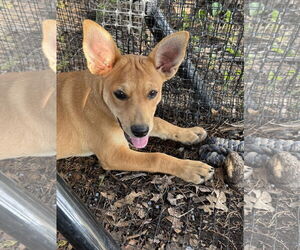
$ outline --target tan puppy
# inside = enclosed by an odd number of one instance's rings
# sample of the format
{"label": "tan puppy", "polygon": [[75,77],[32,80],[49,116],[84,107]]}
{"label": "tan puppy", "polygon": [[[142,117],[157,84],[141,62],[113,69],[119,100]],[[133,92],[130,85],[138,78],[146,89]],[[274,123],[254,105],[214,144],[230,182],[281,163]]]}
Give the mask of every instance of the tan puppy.
{"label": "tan puppy", "polygon": [[52,69],[42,71],[24,72],[12,72],[0,75],[0,136],[1,140],[0,147],[0,159],[4,159],[31,156],[55,156],[56,150],[56,76],[54,71],[56,67],[55,65],[56,57],[56,24],[55,20],[48,20],[43,22],[43,41],[42,43],[43,51],[49,61],[49,65]]}
{"label": "tan puppy", "polygon": [[148,57],[132,55],[121,55],[110,34],[98,24],[86,19],[83,24],[83,48],[89,70],[70,73],[63,73],[58,76],[58,82],[57,153],[58,158],[91,154],[95,152],[105,170],[112,170],[158,172],[174,175],[189,182],[200,183],[211,178],[214,171],[212,167],[199,161],[185,160],[178,159],[161,153],[143,153],[129,149],[128,141],[136,148],[142,148],[146,146],[150,135],[166,139],[170,139],[188,144],[197,143],[206,138],[206,131],[202,127],[180,128],[154,116],[157,105],[161,99],[162,83],[175,75],[179,66],[184,58],[189,36],[188,32],[177,32],[163,39],[153,50]]}

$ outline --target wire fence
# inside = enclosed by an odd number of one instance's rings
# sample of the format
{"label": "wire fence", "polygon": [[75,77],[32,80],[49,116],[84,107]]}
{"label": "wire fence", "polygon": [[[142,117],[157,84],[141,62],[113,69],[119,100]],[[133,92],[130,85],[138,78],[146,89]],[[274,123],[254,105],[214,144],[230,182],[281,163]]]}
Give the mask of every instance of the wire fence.
{"label": "wire fence", "polygon": [[[258,2],[237,0],[223,1],[161,0],[156,1],[88,0],[57,0],[58,37],[57,72],[82,70],[87,68],[82,49],[82,20],[89,18],[101,24],[111,33],[122,53],[129,53],[147,55],[160,39],[174,31],[187,30],[191,35],[186,58],[177,75],[164,85],[163,99],[157,111],[159,116],[175,124],[188,126],[211,122],[215,124],[232,123],[245,120],[246,134],[271,136],[275,138],[299,140],[299,99],[300,95],[299,72],[300,22],[299,7],[295,0]],[[250,248],[275,247],[283,249],[293,249],[299,245],[298,229],[299,225],[299,191],[275,189],[272,185],[263,185],[261,180],[253,179],[246,194],[253,201],[264,191],[271,195],[271,201],[265,203],[270,210],[253,208],[242,222],[242,206],[243,194],[221,185],[195,187],[172,179],[173,185],[165,185],[169,179],[160,175],[137,175],[125,173],[107,173],[100,169],[95,158],[76,158],[60,162],[58,170],[86,203],[104,223],[106,227],[123,246],[185,248],[239,249],[244,225],[244,241]],[[0,73],[46,69],[48,63],[42,54],[41,45],[41,21],[45,18],[55,18],[53,11],[55,7],[52,1],[6,0],[0,2],[0,32]],[[197,148],[182,150],[182,146],[177,144],[162,144],[152,141],[150,151],[166,152],[181,158],[199,159]],[[130,194],[134,196],[133,203],[126,203],[125,198]],[[245,153],[249,152],[249,144],[245,143]],[[224,203],[215,203],[221,196]],[[255,192],[247,192],[255,187]],[[114,193],[110,190],[119,190]]]}
{"label": "wire fence", "polygon": [[[56,170],[56,157],[31,157],[3,159],[9,150],[14,151],[13,156],[17,156],[18,149],[23,149],[29,137],[38,144],[37,136],[43,129],[43,134],[50,134],[55,135],[55,131],[42,127],[44,120],[40,117],[46,117],[55,123],[55,106],[52,106],[52,102],[48,102],[48,108],[39,109],[37,100],[43,99],[43,94],[42,90],[55,88],[55,74],[48,69],[48,62],[42,51],[42,20],[55,18],[55,3],[51,0],[41,0],[37,1],[25,0],[0,0],[0,87],[1,147],[1,158],[0,163],[1,181],[0,249],[27,249],[27,247],[38,249],[44,248],[47,243],[55,246],[55,234],[48,233],[55,227],[56,218],[54,214],[56,202],[55,192]],[[39,227],[38,218],[42,211],[51,211],[43,217],[43,229],[36,233]],[[46,112],[53,107],[53,117]],[[39,112],[48,114],[45,116],[38,116]],[[31,123],[29,118],[34,118],[35,122]],[[29,201],[32,209],[26,207]],[[12,180],[13,192],[9,185]],[[11,180],[3,184],[7,178]],[[18,103],[23,103],[19,109]],[[28,96],[30,92],[36,94]],[[8,201],[4,206],[6,197]],[[32,129],[34,129],[34,134],[31,134]],[[3,185],[8,188],[3,190]],[[54,223],[48,224],[50,220]],[[49,238],[44,235],[48,234]],[[53,140],[55,146],[55,138]],[[32,201],[29,197],[33,197]]]}
{"label": "wire fence", "polygon": [[0,73],[12,72],[31,71],[42,70],[47,68],[47,62],[44,56],[41,48],[42,34],[41,26],[42,20],[47,19],[55,18],[55,5],[53,1],[49,0],[38,1],[22,0],[13,1],[5,0],[0,2],[0,30],[1,34],[0,41]]}
{"label": "wire fence", "polygon": [[[114,38],[123,54],[130,53],[148,55],[160,39],[172,32],[183,30],[189,31],[191,35],[186,58],[177,75],[164,85],[162,102],[158,108],[157,115],[178,125],[190,126],[213,121],[218,124],[243,120],[243,1],[220,1],[216,4],[212,1],[130,1],[112,0],[102,1],[85,1],[58,1],[57,15],[58,19],[58,72],[64,72],[87,69],[82,49],[82,20],[89,18],[104,26]],[[156,174],[105,172],[100,168],[95,157],[85,158],[75,158],[58,161],[58,171],[85,203],[103,223],[105,227],[120,244],[123,248],[142,249],[162,248],[171,249],[197,249],[201,248],[238,249],[242,247],[242,191],[237,192],[226,186],[218,177],[214,183],[199,187],[188,185],[175,178]],[[182,150],[182,145],[169,142],[163,143],[151,140],[147,151],[162,152],[181,158],[199,160],[198,147]],[[220,208],[215,208],[217,199],[221,199]]]}
{"label": "wire fence", "polygon": [[[163,118],[186,126],[191,123],[195,125],[201,122],[218,121],[222,124],[226,121],[241,121],[243,116],[243,1],[203,2],[199,1],[112,1],[59,1],[57,12],[59,22],[58,27],[58,39],[59,43],[58,58],[58,71],[72,71],[86,68],[85,61],[82,51],[82,21],[87,18],[93,19],[103,26],[111,33],[122,53],[129,53],[147,55],[160,39],[172,31],[187,30],[192,35],[187,52],[186,60],[176,77],[166,83],[163,90],[163,99],[157,113]],[[167,22],[159,24],[157,20],[162,17]]]}
{"label": "wire fence", "polygon": [[[299,36],[300,28],[299,1],[285,0],[283,1],[245,1],[245,76],[245,130],[245,164],[254,167],[255,178],[245,181],[244,210],[244,246],[248,249],[299,249],[300,244],[299,231],[300,226],[299,219],[300,205],[295,205],[299,200],[300,188],[299,184],[300,166],[299,147],[287,148],[287,143],[299,144],[300,138],[299,130],[300,126],[300,104],[299,51],[300,47]],[[261,144],[256,151],[252,148],[258,145],[253,142],[253,137],[261,137]],[[263,159],[263,156],[267,159],[255,162],[255,158]],[[274,142],[268,145],[268,141]]]}
{"label": "wire fence", "polygon": [[280,3],[277,1],[265,1],[260,4],[255,2],[247,1],[246,5],[247,13],[245,25],[245,41],[245,56],[246,68],[245,81],[246,87],[245,100],[247,125],[261,125],[271,121],[277,123],[300,120],[299,110],[300,106],[299,99],[300,95],[299,72],[299,64],[300,60],[299,56],[300,42],[299,34],[300,30],[299,21],[299,7],[295,1],[284,1]]}

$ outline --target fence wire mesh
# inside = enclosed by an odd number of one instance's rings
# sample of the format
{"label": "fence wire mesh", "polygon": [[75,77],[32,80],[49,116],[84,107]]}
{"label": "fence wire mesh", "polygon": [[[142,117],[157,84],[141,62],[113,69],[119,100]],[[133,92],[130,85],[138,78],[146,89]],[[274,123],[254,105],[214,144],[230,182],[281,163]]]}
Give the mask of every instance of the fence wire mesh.
{"label": "fence wire mesh", "polygon": [[[222,124],[226,121],[241,121],[243,116],[243,21],[243,1],[221,1],[217,3],[192,1],[118,1],[59,1],[57,12],[59,21],[58,26],[59,35],[58,66],[58,71],[72,71],[86,68],[85,61],[82,51],[82,21],[87,18],[95,20],[106,28],[113,36],[122,52],[147,55],[162,37],[161,33],[169,33],[168,27],[163,25],[159,26],[154,21],[162,14],[170,27],[176,31],[185,30],[190,31],[191,37],[186,57],[188,60],[183,66],[181,71],[188,72],[180,74],[165,84],[163,101],[158,110],[158,115],[166,119],[182,125],[192,124],[196,125],[201,121],[218,121]],[[158,9],[160,13],[152,12],[153,8]],[[214,104],[211,104],[206,100],[210,100]]]}
{"label": "fence wire mesh", "polygon": [[[86,69],[86,64],[82,50],[82,21],[87,18],[94,20],[105,27],[114,38],[123,54],[129,53],[147,55],[162,37],[171,31],[188,30],[191,36],[185,62],[176,76],[164,85],[162,102],[156,114],[176,125],[191,126],[212,121],[219,123],[241,121],[243,117],[243,1],[220,1],[216,4],[212,1],[122,1],[117,0],[93,1],[58,1],[57,15],[58,19],[58,72],[65,72]],[[170,176],[151,174],[119,172],[104,172],[95,157],[65,159],[58,162],[58,171],[67,182],[89,207],[123,248],[136,249],[206,249],[241,249],[243,228],[242,217],[242,190],[235,190],[225,185],[222,178],[222,170],[220,170],[214,182],[203,186],[190,185]],[[162,152],[181,158],[199,160],[199,147],[183,147],[180,143],[162,142],[151,138],[147,151]],[[156,23],[162,15],[166,22]]]}
{"label": "fence wire mesh", "polygon": [[50,0],[37,1],[23,0],[22,1],[18,0],[14,1],[5,0],[0,2],[0,30],[1,34],[0,41],[0,73],[28,71],[35,70],[42,70],[46,68],[48,64],[42,51],[41,47],[42,35],[41,24],[42,20],[49,18],[55,18],[54,12],[55,8],[54,2]]}
{"label": "fence wire mesh", "polygon": [[278,122],[276,123],[299,120],[299,109],[300,105],[299,100],[299,87],[299,64],[300,60],[299,56],[300,42],[299,34],[300,30],[298,13],[299,7],[295,1],[285,1],[282,4],[277,1],[263,1],[260,6],[247,0],[248,19],[245,25],[245,38],[247,41],[245,48],[246,68],[247,73],[245,102],[247,115],[247,125],[253,124],[260,125],[264,124],[269,121]]}
{"label": "fence wire mesh", "polygon": [[[44,241],[33,230],[39,226],[37,208],[29,210],[25,202],[17,198],[19,194],[25,199],[34,198],[31,202],[33,208],[35,198],[40,206],[49,209],[51,213],[48,218],[43,218],[43,226],[47,225],[47,221],[52,220],[54,229],[56,219],[54,214],[56,201],[55,197],[56,163],[55,157],[19,157],[15,158],[18,151],[24,145],[29,137],[36,139],[36,135],[40,134],[44,116],[36,116],[39,109],[35,99],[43,98],[43,90],[51,87],[55,88],[55,74],[48,69],[48,62],[42,50],[42,20],[55,18],[55,2],[51,0],[0,0],[0,85],[1,153],[0,159],[1,185],[4,183],[3,175],[14,183],[16,189],[9,194],[9,184],[5,184],[8,188],[6,190],[1,187],[0,249],[25,249],[29,246],[38,246],[56,243],[54,233],[52,240]],[[31,222],[32,228],[22,221],[21,216],[29,220],[34,216],[35,220]],[[54,137],[55,131],[43,127],[43,134],[51,133]],[[52,115],[47,118],[55,123],[55,111]],[[34,124],[29,122],[31,115],[32,119],[36,118]],[[40,113],[47,113],[48,108],[44,108]],[[11,154],[8,160],[6,153],[10,150]],[[37,94],[27,96],[29,92]],[[50,109],[56,107],[49,104]],[[9,202],[5,203],[6,197]],[[29,133],[34,130],[33,134]],[[45,229],[44,232],[50,229]]]}
{"label": "fence wire mesh", "polygon": [[[160,0],[155,1],[89,0],[57,0],[58,39],[57,70],[61,72],[87,69],[82,49],[82,21],[87,18],[94,20],[103,25],[113,36],[122,52],[147,55],[161,38],[172,31],[187,30],[191,35],[186,58],[178,74],[164,85],[164,97],[157,113],[164,119],[183,126],[197,125],[201,122],[230,123],[243,120],[244,106],[244,57],[246,62],[245,69],[245,116],[246,134],[283,139],[299,140],[299,97],[300,93],[299,74],[299,33],[300,26],[299,3],[295,0],[253,2],[238,0],[224,1]],[[189,185],[173,178],[159,175],[134,174],[102,171],[95,157],[63,160],[58,163],[58,170],[123,247],[141,248],[192,249],[240,249],[242,244],[242,233],[244,225],[244,245],[247,249],[299,249],[299,186],[282,188],[270,183],[264,169],[258,169],[252,179],[246,181],[246,203],[244,224],[242,218],[243,192],[233,190],[223,184],[217,173],[213,184],[202,186]],[[54,18],[55,3],[50,0],[39,1],[19,0],[1,0],[0,5],[0,67],[0,73],[43,70],[48,64],[41,50],[41,21],[46,18]],[[198,159],[198,149],[194,147],[185,148],[175,143],[161,143],[153,139],[149,145],[149,151],[166,152],[180,158]],[[251,152],[246,141],[244,150]]]}
{"label": "fence wire mesh", "polygon": [[[299,77],[299,32],[300,28],[299,1],[287,0],[285,1],[246,1],[245,6],[245,111],[245,155],[256,154],[260,157],[267,157],[263,161],[254,163],[252,158],[246,159],[245,163],[254,167],[252,178],[245,180],[244,211],[244,248],[249,249],[299,249],[300,245],[299,230],[299,202],[300,188],[299,184],[300,168],[300,162],[299,147],[294,147],[290,150],[284,146],[289,142],[299,145],[300,138],[299,133],[300,124],[299,115],[299,92],[300,88]],[[262,142],[256,153],[253,147],[251,137],[261,137]],[[267,146],[267,141],[273,141],[272,145]],[[270,152],[263,151],[263,148],[267,148]]]}

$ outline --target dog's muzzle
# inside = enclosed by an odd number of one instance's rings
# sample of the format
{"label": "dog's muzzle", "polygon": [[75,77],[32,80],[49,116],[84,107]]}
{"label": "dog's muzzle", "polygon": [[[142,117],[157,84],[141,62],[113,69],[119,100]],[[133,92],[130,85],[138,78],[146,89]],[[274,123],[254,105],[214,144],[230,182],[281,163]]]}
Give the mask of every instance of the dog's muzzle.
{"label": "dog's muzzle", "polygon": [[119,119],[117,117],[118,122],[120,126],[123,131],[125,137],[129,144],[136,148],[142,148],[146,147],[146,146],[148,143],[149,136],[146,135],[141,137],[131,137],[125,132]]}

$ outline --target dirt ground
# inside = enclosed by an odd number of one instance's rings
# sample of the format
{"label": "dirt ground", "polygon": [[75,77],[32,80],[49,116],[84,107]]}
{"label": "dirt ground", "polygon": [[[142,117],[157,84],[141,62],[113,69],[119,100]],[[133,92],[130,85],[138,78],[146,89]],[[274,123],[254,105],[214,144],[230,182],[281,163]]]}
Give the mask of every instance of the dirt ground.
{"label": "dirt ground", "polygon": [[[135,173],[111,171],[104,171],[95,156],[90,157],[72,158],[58,161],[57,169],[60,174],[89,208],[96,217],[112,235],[117,242],[125,249],[242,249],[243,225],[242,215],[243,207],[243,193],[229,187],[223,181],[222,170],[218,169],[214,180],[203,185],[195,185],[187,183],[175,177],[161,174]],[[154,151],[165,152],[176,157],[197,160],[199,146],[184,146],[178,143],[151,138],[150,142],[145,151]],[[59,235],[58,240],[59,249],[71,249],[68,243]]]}
{"label": "dirt ground", "polygon": [[291,188],[283,186],[277,186],[269,182],[264,168],[254,169],[252,179],[245,183],[244,194],[244,235],[243,240],[245,249],[299,249],[300,244],[299,231],[299,217],[300,205],[299,201],[300,193],[299,184],[297,188]]}

